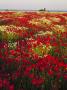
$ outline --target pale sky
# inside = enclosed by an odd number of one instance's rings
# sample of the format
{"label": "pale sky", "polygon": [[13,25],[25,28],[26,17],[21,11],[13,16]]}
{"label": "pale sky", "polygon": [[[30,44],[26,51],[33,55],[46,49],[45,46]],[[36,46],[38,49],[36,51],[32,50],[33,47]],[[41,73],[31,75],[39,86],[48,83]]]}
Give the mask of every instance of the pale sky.
{"label": "pale sky", "polygon": [[38,9],[38,10],[44,8],[46,8],[48,10],[67,10],[67,0],[0,0],[0,9],[24,9],[28,10],[33,9],[33,10]]}

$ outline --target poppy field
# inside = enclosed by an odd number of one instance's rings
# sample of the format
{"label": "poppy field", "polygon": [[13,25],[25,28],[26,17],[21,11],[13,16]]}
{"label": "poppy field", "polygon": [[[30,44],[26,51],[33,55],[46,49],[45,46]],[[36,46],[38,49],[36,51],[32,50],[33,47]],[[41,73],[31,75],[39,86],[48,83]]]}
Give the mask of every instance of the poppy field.
{"label": "poppy field", "polygon": [[67,81],[67,13],[65,12],[39,12],[41,11],[33,12],[23,12],[19,11],[15,12],[9,11],[2,11],[4,12],[0,12],[0,90],[65,90],[67,89],[66,85]]}

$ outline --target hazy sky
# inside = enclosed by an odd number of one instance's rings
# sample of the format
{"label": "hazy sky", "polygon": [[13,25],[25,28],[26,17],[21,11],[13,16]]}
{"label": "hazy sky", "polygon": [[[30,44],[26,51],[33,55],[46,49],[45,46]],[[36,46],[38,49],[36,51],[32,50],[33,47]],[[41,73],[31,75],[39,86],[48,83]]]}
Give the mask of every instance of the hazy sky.
{"label": "hazy sky", "polygon": [[0,0],[0,9],[28,9],[26,10],[30,9],[34,9],[32,10],[37,9],[46,8],[48,10],[67,10],[67,0]]}

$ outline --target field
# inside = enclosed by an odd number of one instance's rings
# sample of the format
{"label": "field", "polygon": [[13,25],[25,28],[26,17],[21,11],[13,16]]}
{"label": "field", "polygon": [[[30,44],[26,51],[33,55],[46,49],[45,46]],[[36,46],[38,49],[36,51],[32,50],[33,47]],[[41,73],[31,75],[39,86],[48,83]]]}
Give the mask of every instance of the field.
{"label": "field", "polygon": [[66,90],[67,88],[66,84],[67,82],[67,12],[38,12],[40,11],[34,12],[24,12],[18,11],[14,12],[10,11],[4,11],[0,12],[0,90],[61,90],[62,87],[62,90]]}

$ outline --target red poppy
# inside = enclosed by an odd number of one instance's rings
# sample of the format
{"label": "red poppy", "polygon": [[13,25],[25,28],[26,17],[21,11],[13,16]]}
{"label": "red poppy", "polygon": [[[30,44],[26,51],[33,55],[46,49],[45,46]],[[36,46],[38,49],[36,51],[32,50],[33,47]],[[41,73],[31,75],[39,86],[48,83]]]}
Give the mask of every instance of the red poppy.
{"label": "red poppy", "polygon": [[54,72],[51,70],[49,70],[48,73],[51,77],[52,76],[54,75]]}
{"label": "red poppy", "polygon": [[3,85],[2,81],[3,82],[1,78],[0,79],[0,89],[1,89]]}
{"label": "red poppy", "polygon": [[10,54],[13,55],[17,54],[16,53],[16,51],[14,50],[10,50]]}
{"label": "red poppy", "polygon": [[42,78],[33,78],[32,80],[32,84],[38,87],[44,83],[44,79]]}
{"label": "red poppy", "polygon": [[13,84],[9,86],[9,90],[14,90],[14,85]]}

